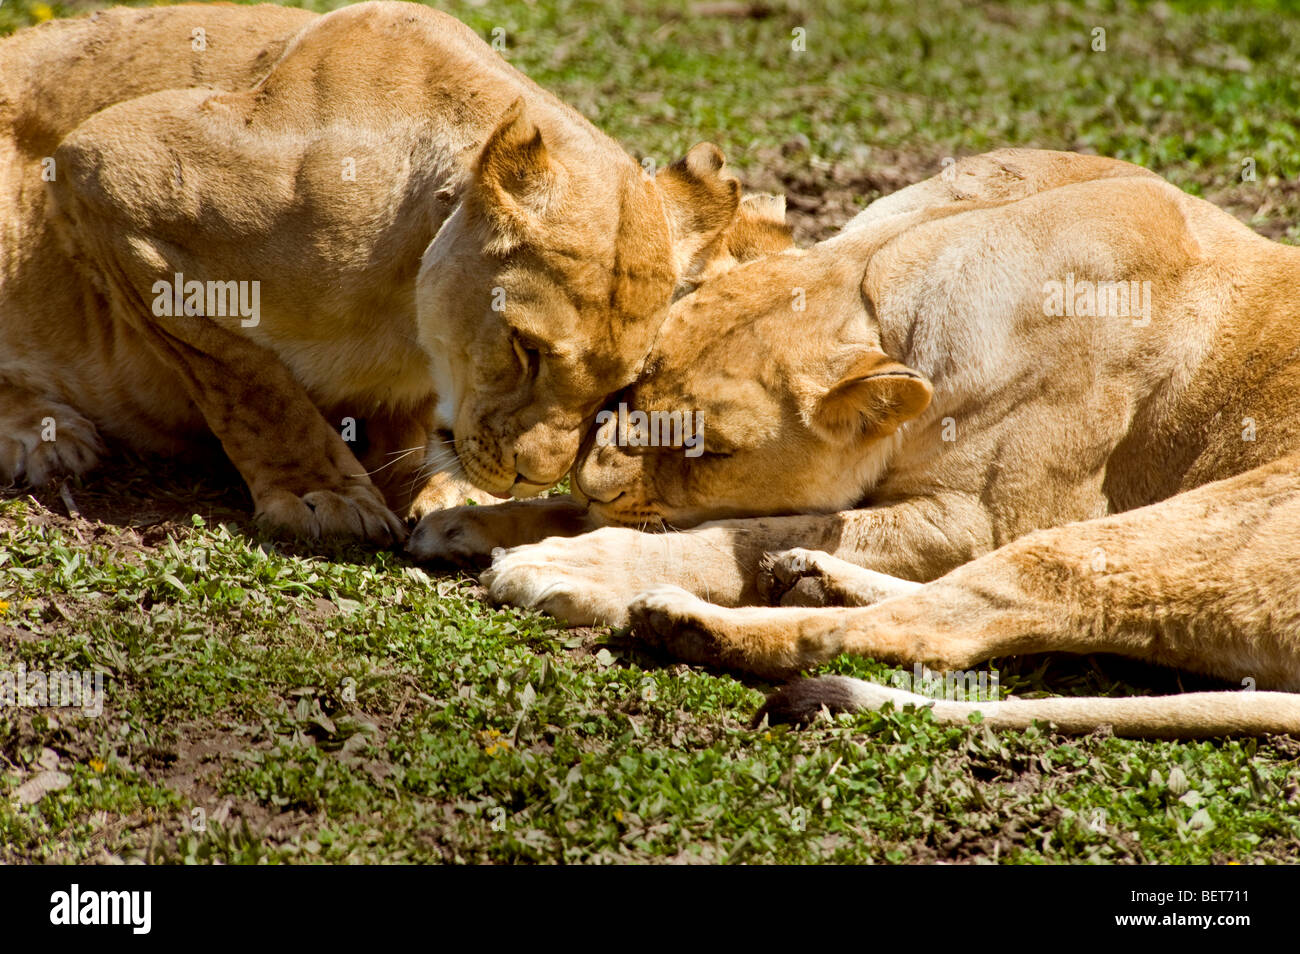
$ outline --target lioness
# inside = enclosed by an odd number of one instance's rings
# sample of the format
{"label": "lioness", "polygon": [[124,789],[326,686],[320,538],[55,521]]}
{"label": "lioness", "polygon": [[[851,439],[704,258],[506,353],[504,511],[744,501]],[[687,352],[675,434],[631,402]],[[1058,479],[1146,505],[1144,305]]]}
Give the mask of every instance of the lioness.
{"label": "lioness", "polygon": [[[1050,651],[1115,653],[1283,692],[1193,693],[1173,697],[937,703],[938,719],[962,720],[977,708],[993,726],[1017,727],[1044,718],[1071,732],[1107,723],[1126,736],[1190,736],[1299,731],[1300,643],[1300,311],[1300,251],[1261,238],[1227,214],[1133,165],[1095,157],[1012,149],[962,161],[946,174],[880,200],[830,241],[742,266],[676,303],[641,379],[622,399],[641,410],[698,409],[706,453],[694,459],[676,449],[593,446],[573,470],[572,486],[598,520],[628,526],[705,524],[687,532],[652,535],[618,527],[505,551],[484,577],[494,598],[552,612],[572,621],[629,624],[642,639],[689,660],[782,677],[846,652],[951,672],[1010,654]],[[768,702],[772,718],[804,718],[817,711],[930,699],[856,680],[826,678],[795,683]],[[489,515],[449,511],[430,520],[417,539],[426,552],[479,547],[506,534]],[[546,502],[518,503],[512,520],[535,535],[547,533]],[[732,608],[766,599],[782,608]]]}
{"label": "lioness", "polygon": [[[384,544],[405,534],[393,510],[421,512],[463,491],[456,481],[421,482],[460,463],[472,483],[495,495],[534,493],[561,478],[575,456],[585,422],[605,397],[633,380],[676,288],[749,254],[733,231],[741,192],[716,147],[704,143],[654,178],[583,117],[525,78],[456,19],[416,4],[362,3],[323,16],[279,6],[118,9],[21,31],[0,45],[0,484],[88,471],[101,453],[101,435],[153,453],[183,454],[197,438],[214,433],[247,482],[260,518],[291,533],[351,536]],[[363,466],[340,435],[364,419],[369,449]],[[761,222],[774,214],[757,203],[748,207]]]}

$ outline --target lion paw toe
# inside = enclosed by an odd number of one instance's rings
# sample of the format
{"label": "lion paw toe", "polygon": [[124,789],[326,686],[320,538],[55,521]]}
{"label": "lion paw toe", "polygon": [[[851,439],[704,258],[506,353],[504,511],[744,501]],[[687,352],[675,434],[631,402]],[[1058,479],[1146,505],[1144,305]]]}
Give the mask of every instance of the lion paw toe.
{"label": "lion paw toe", "polygon": [[280,492],[269,495],[259,502],[257,514],[259,521],[278,532],[311,540],[326,539],[364,542],[381,546],[390,546],[406,539],[405,526],[384,504],[373,488],[351,488],[345,491],[325,490],[312,491],[301,496],[287,492]]}

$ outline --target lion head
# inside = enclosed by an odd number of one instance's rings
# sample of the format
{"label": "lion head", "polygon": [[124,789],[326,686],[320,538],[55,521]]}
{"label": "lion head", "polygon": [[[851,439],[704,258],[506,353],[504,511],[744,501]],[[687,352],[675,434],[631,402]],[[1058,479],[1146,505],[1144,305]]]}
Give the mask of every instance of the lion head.
{"label": "lion head", "polygon": [[882,474],[900,427],[926,410],[933,392],[927,379],[884,352],[872,307],[862,292],[862,264],[795,250],[737,267],[675,303],[639,378],[597,416],[597,428],[572,472],[571,489],[604,522],[644,528],[687,527],[710,519],[845,509],[854,506]]}
{"label": "lion head", "polygon": [[417,285],[420,342],[433,357],[439,426],[452,430],[460,465],[471,482],[493,494],[527,496],[553,485],[568,471],[592,417],[608,397],[636,378],[677,289],[717,270],[720,259],[772,247],[778,236],[759,225],[776,217],[770,199],[749,204],[745,230],[736,231],[741,200],[740,182],[724,172],[724,158],[716,146],[701,144],[653,178],[611,142],[549,115],[533,120],[518,101],[481,149],[467,192],[425,253]]}

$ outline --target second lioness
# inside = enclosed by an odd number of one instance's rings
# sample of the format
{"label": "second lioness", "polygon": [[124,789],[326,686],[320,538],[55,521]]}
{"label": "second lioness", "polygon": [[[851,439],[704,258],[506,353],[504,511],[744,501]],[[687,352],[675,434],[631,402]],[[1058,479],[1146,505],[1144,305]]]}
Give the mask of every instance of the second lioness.
{"label": "second lioness", "polygon": [[[646,411],[691,408],[702,415],[705,454],[691,459],[678,449],[596,446],[574,470],[572,484],[604,522],[636,526],[701,526],[682,533],[648,534],[617,527],[504,551],[485,578],[495,598],[552,612],[574,622],[631,623],[640,636],[685,658],[781,677],[847,652],[961,672],[993,657],[1042,651],[1111,652],[1281,692],[1197,693],[1162,699],[1071,699],[939,704],[939,718],[961,719],[977,708],[992,725],[1016,726],[1040,717],[1077,732],[1105,723],[1132,735],[1206,735],[1300,731],[1300,544],[1300,316],[1293,293],[1300,281],[1300,251],[1262,239],[1222,211],[1139,168],[1111,160],[1051,152],[1005,151],[963,161],[952,172],[880,200],[829,242],[742,267],[677,304],[641,379],[624,400]],[[803,682],[773,702],[775,715],[925,699],[859,681]],[[448,513],[428,524],[462,549],[495,536],[483,515]],[[850,608],[744,607],[764,601],[849,604]],[[530,532],[551,530],[541,504],[515,512],[540,515]]]}

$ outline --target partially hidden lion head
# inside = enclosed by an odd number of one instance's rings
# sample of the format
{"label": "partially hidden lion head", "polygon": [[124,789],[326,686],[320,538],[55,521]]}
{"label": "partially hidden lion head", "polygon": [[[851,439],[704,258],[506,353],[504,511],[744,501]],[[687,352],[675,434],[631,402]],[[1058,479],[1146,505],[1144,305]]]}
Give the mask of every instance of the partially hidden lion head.
{"label": "partially hidden lion head", "polygon": [[680,528],[719,518],[837,510],[853,507],[882,474],[899,428],[927,409],[933,392],[925,377],[885,353],[873,309],[862,293],[862,266],[823,257],[815,266],[809,253],[795,250],[738,267],[675,303],[639,379],[605,407],[571,475],[571,489],[605,523],[648,529]]}
{"label": "partially hidden lion head", "polygon": [[535,494],[559,481],[571,466],[591,418],[608,397],[635,379],[678,287],[696,283],[737,253],[752,257],[778,239],[760,226],[777,215],[769,199],[744,204],[747,229],[735,231],[742,204],[740,182],[724,172],[724,157],[714,145],[701,144],[653,178],[611,142],[547,117],[534,121],[519,100],[482,148],[468,191],[425,253],[416,289],[421,343],[433,357],[440,426],[453,430],[458,461],[471,482],[497,496]]}

